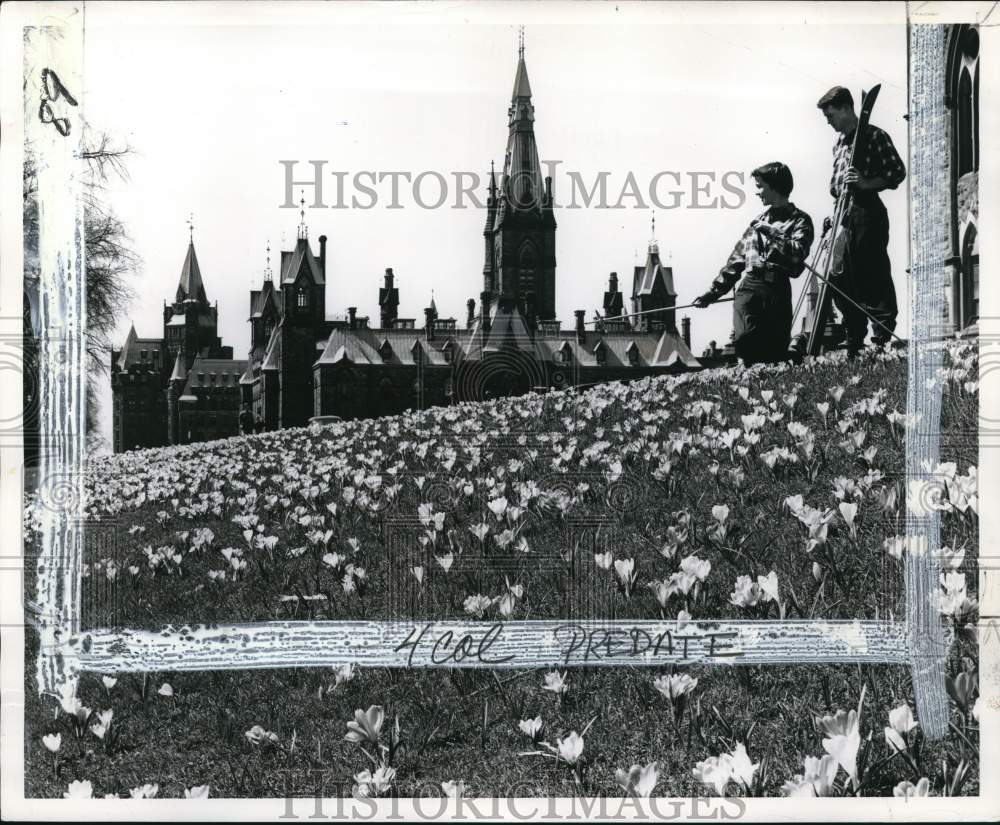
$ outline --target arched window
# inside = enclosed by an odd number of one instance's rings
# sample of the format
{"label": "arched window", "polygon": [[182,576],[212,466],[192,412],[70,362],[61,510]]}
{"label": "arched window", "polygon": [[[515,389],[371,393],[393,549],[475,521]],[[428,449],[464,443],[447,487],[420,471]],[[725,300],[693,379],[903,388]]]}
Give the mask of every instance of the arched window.
{"label": "arched window", "polygon": [[955,140],[955,163],[958,177],[979,169],[979,109],[978,105],[979,67],[979,35],[976,27],[962,26],[949,58],[949,89],[953,95]]}
{"label": "arched window", "polygon": [[974,170],[975,143],[974,138],[973,99],[972,80],[967,67],[963,67],[960,76],[958,91],[958,171],[959,176]]}
{"label": "arched window", "polygon": [[308,309],[310,305],[310,298],[308,290],[304,287],[299,287],[297,291],[296,304],[299,309]]}
{"label": "arched window", "polygon": [[979,137],[979,75],[979,64],[977,59],[975,67],[973,86],[973,107],[974,129],[973,138],[974,142],[973,163],[974,169],[978,171],[979,167],[980,144]]}
{"label": "arched window", "polygon": [[518,277],[517,292],[523,306],[528,294],[535,292],[535,271],[537,256],[535,246],[528,240],[520,247],[518,258]]}
{"label": "arched window", "polygon": [[961,296],[962,315],[960,321],[960,327],[965,328],[978,320],[979,300],[979,262],[977,232],[975,225],[970,225],[966,230],[962,245]]}

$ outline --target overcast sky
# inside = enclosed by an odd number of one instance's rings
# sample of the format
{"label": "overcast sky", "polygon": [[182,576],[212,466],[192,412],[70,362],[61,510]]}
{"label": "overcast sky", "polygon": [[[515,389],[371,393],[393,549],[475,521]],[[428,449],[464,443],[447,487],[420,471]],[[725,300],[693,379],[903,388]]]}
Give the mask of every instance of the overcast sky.
{"label": "overcast sky", "polygon": [[[574,7],[572,15],[542,4],[496,6],[322,7],[234,5],[215,12],[194,5],[150,4],[138,15],[122,5],[87,4],[84,106],[89,122],[132,146],[128,181],[113,186],[107,196],[127,226],[145,266],[134,282],[139,296],[116,332],[119,346],[133,321],[141,337],[161,337],[163,300],[175,292],[188,240],[187,214],[194,212],[194,239],[208,297],[219,304],[219,334],[244,359],[249,345],[248,292],[262,283],[268,239],[274,263],[296,237],[299,209],[284,209],[284,160],[297,160],[296,179],[311,178],[310,160],[325,160],[324,201],[336,203],[335,172],[346,172],[344,200],[370,201],[352,185],[357,172],[439,173],[449,182],[448,201],[441,208],[420,208],[440,197],[432,174],[417,193],[402,179],[395,209],[389,179],[378,185],[374,208],[306,209],[310,239],[328,235],[327,308],[331,317],[354,305],[378,322],[377,292],[385,267],[394,267],[400,292],[400,316],[420,318],[433,290],[441,316],[465,320],[465,301],[482,289],[484,212],[473,205],[455,210],[455,173],[476,173],[485,182],[491,159],[502,169],[520,23],[525,23],[525,56],[532,89],[540,157],[555,163],[556,201],[571,203],[574,172],[589,187],[605,171],[609,206],[616,204],[632,173],[644,203],[626,195],[619,208],[558,209],[556,313],[569,326],[575,309],[598,309],[609,272],[618,271],[627,292],[632,265],[645,257],[653,211],[661,253],[671,261],[680,304],[706,290],[748,221],[761,210],[747,173],[761,163],[780,159],[794,171],[793,201],[819,223],[832,210],[828,189],[834,135],[814,103],[833,84],[855,91],[883,84],[873,121],[887,131],[906,160],[906,40],[902,4],[827,9],[837,22],[818,22],[818,7],[783,6],[785,20],[750,6],[680,11],[678,5]],[[890,255],[906,335],[906,185],[882,195],[890,216]],[[724,344],[731,330],[731,304],[690,311],[695,353],[712,338]],[[727,171],[744,175],[745,200],[719,185]],[[659,181],[660,210],[650,201],[650,182],[663,171]],[[110,392],[103,400],[105,434],[110,442]],[[692,173],[711,173],[698,179],[702,194],[692,193]]]}

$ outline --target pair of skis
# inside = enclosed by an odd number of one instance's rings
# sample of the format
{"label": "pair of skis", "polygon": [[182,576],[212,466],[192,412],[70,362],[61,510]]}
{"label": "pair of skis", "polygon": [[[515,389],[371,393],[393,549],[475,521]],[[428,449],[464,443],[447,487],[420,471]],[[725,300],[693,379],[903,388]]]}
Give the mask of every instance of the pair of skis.
{"label": "pair of skis", "polygon": [[[818,355],[822,346],[826,320],[831,310],[832,296],[828,283],[835,260],[841,263],[846,254],[847,230],[844,224],[851,208],[853,197],[853,186],[844,186],[838,198],[830,231],[824,234],[815,263],[812,268],[822,272],[816,304],[806,350],[809,355]],[[855,166],[858,151],[869,125],[870,116],[880,90],[880,83],[867,92],[862,92],[862,103],[853,140],[848,168]],[[815,275],[810,279],[816,281]]]}

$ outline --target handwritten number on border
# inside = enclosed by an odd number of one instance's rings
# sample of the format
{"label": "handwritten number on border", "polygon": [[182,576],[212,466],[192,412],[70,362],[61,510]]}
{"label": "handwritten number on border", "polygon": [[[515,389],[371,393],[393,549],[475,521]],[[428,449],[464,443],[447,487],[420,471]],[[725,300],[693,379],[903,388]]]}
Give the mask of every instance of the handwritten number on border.
{"label": "handwritten number on border", "polygon": [[39,118],[42,123],[52,123],[62,136],[69,136],[71,125],[68,118],[55,118],[50,103],[61,98],[74,107],[78,105],[76,100],[63,85],[55,72],[48,68],[44,68],[41,73],[42,87],[42,98],[39,110]]}

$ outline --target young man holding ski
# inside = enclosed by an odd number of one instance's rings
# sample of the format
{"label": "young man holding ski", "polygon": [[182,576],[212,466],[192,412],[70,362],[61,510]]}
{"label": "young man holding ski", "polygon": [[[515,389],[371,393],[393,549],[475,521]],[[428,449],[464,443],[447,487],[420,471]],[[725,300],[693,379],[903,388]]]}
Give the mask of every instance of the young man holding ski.
{"label": "young man holding ski", "polygon": [[[887,248],[889,227],[887,213],[878,192],[897,188],[906,177],[906,170],[889,136],[882,130],[870,124],[862,130],[851,166],[851,152],[859,120],[854,111],[854,101],[849,89],[837,86],[828,91],[817,103],[828,123],[839,135],[833,150],[834,159],[830,190],[834,200],[839,199],[845,187],[852,187],[851,207],[844,214],[845,242],[837,250],[830,273],[835,284],[860,306],[854,305],[835,292],[832,299],[844,318],[849,356],[853,357],[863,348],[870,317],[879,323],[872,323],[873,343],[882,347],[889,339],[896,323],[897,305]],[[828,218],[823,230],[830,228]]]}
{"label": "young man holding ski", "polygon": [[791,280],[802,273],[814,236],[813,224],[809,216],[788,200],[794,184],[791,172],[783,163],[774,162],[756,168],[752,174],[760,200],[766,208],[746,229],[709,291],[695,300],[695,306],[705,307],[719,300],[743,276],[734,297],[734,344],[737,354],[747,366],[759,362],[774,363],[788,359],[792,323]]}

